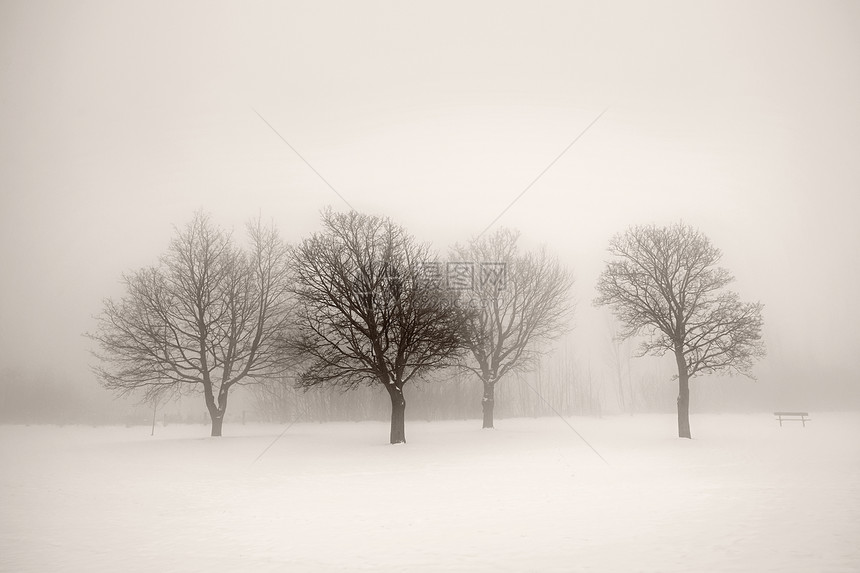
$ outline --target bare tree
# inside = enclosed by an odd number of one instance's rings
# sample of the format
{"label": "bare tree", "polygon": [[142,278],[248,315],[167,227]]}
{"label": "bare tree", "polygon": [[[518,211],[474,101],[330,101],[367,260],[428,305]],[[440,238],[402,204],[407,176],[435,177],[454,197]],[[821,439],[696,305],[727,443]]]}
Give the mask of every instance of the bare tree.
{"label": "bare tree", "polygon": [[123,280],[127,293],[120,301],[106,300],[95,331],[86,335],[99,344],[96,354],[102,363],[93,369],[105,387],[123,394],[141,391],[146,400],[156,400],[164,394],[201,390],[211,419],[211,436],[220,436],[230,390],[233,386],[254,383],[284,371],[286,366],[277,339],[288,321],[289,299],[288,250],[273,227],[264,228],[258,220],[247,225],[251,246],[246,252],[234,246],[231,236],[213,225],[205,214],[198,212],[187,226],[176,234],[159,265],[124,275]]}
{"label": "bare tree", "polygon": [[455,296],[429,277],[427,271],[438,265],[425,245],[418,244],[405,230],[387,219],[352,212],[343,214],[327,210],[323,214],[324,231],[313,235],[295,249],[293,260],[298,306],[298,332],[289,347],[304,361],[299,384],[307,388],[322,385],[331,385],[349,389],[362,385],[381,385],[388,392],[391,402],[390,443],[405,442],[405,401],[403,390],[406,383],[423,373],[453,364],[464,345],[464,314]]}
{"label": "bare tree", "polygon": [[563,334],[568,328],[573,306],[569,298],[573,279],[557,260],[542,249],[535,253],[519,253],[517,245],[519,233],[508,229],[501,229],[493,234],[474,241],[467,246],[456,245],[452,250],[452,256],[462,262],[454,264],[470,265],[474,273],[471,288],[463,289],[463,297],[473,310],[468,324],[470,360],[462,362],[462,367],[476,374],[482,381],[484,390],[482,400],[483,428],[494,428],[495,386],[506,374],[531,368],[541,352],[543,344]]}
{"label": "bare tree", "polygon": [[724,288],[735,279],[726,269],[717,266],[722,254],[702,233],[687,225],[680,223],[668,227],[638,226],[612,238],[608,249],[614,259],[608,262],[598,281],[596,306],[608,305],[625,326],[620,336],[627,338],[640,334],[646,336],[639,349],[639,355],[673,353],[678,369],[679,391],[677,402],[679,437],[691,438],[689,418],[689,379],[695,375],[711,372],[737,372],[751,377],[751,368],[755,360],[765,354],[761,338],[763,304],[741,302],[737,294]]}

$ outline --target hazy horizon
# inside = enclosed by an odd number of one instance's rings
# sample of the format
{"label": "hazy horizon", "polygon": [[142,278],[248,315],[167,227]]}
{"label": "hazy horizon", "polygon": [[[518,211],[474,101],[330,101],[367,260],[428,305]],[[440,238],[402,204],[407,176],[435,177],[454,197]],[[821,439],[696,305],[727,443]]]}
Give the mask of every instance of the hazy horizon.
{"label": "hazy horizon", "polygon": [[607,311],[590,306],[610,236],[634,224],[686,222],[702,230],[721,251],[743,299],[764,302],[766,357],[754,370],[777,404],[788,395],[797,403],[860,404],[860,382],[853,361],[860,349],[858,287],[860,280],[860,162],[860,5],[848,2],[660,3],[550,2],[535,6],[509,2],[402,4],[390,2],[116,4],[6,1],[0,5],[0,288],[0,373],[50,374],[75,388],[94,391],[86,333],[106,296],[121,296],[121,274],[157,262],[173,232],[202,207],[215,222],[242,234],[245,220],[260,215],[292,243],[318,229],[322,207],[349,208],[257,115],[262,116],[357,210],[389,216],[445,255],[450,244],[480,233],[601,111],[606,113],[494,224],[519,229],[527,245],[546,244],[576,276],[576,327],[565,343],[582,363],[602,369]]}

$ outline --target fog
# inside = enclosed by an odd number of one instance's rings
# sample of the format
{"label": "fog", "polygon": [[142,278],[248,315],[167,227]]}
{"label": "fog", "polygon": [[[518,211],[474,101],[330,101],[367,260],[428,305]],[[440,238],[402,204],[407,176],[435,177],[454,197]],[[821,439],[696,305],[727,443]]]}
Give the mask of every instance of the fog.
{"label": "fog", "polygon": [[[670,3],[605,2],[509,3],[497,2],[400,4],[391,2],[83,3],[6,1],[0,9],[0,385],[43,384],[46,393],[68,395],[63,403],[79,420],[114,407],[91,373],[90,343],[84,338],[104,297],[121,295],[120,274],[158,261],[174,230],[200,208],[240,235],[245,220],[261,215],[293,243],[317,229],[320,210],[328,205],[390,216],[444,255],[451,244],[478,234],[511,204],[496,224],[518,228],[529,246],[546,244],[575,273],[576,327],[558,346],[596,379],[611,379],[606,360],[609,314],[590,305],[609,238],[632,224],[685,222],[702,229],[721,250],[743,298],[764,302],[767,356],[755,369],[758,381],[726,380],[733,407],[834,409],[860,406],[856,360],[859,349],[860,224],[860,5],[844,2]],[[655,359],[635,359],[633,368],[662,375],[671,395],[671,370]],[[520,199],[512,202],[603,110],[604,114]]]}

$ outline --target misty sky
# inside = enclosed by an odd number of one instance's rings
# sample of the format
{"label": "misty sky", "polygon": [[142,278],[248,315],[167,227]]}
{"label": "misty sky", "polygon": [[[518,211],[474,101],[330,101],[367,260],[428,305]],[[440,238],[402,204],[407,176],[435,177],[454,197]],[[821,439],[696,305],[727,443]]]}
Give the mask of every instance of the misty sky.
{"label": "misty sky", "polygon": [[203,206],[216,221],[241,233],[244,221],[259,214],[274,221],[288,240],[295,241],[316,229],[321,207],[348,208],[257,116],[258,111],[357,209],[390,216],[440,251],[481,231],[604,109],[607,113],[496,223],[519,228],[529,244],[547,243],[576,274],[577,326],[573,338],[584,361],[605,337],[604,311],[590,308],[609,237],[631,224],[684,221],[702,229],[721,250],[743,298],[764,301],[769,356],[758,375],[816,386],[822,379],[857,386],[860,262],[860,5],[856,2],[148,2],[0,2],[0,369],[49,371],[78,384],[93,384],[84,332],[92,328],[103,297],[120,295],[120,273],[157,262],[176,226]]}

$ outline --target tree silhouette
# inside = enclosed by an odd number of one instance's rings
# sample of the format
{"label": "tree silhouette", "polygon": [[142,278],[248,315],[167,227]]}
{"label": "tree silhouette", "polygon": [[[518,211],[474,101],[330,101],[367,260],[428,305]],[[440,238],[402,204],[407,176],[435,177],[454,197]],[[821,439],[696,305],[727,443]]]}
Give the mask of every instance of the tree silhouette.
{"label": "tree silhouette", "polygon": [[507,374],[532,367],[542,351],[542,345],[564,333],[569,326],[572,304],[569,298],[573,280],[569,273],[543,249],[533,253],[520,253],[517,246],[518,232],[502,228],[494,234],[480,238],[465,246],[454,246],[452,256],[466,265],[472,265],[477,274],[469,288],[462,290],[463,301],[474,311],[468,317],[468,344],[472,359],[463,362],[462,366],[477,375],[483,383],[482,407],[484,428],[494,428],[495,385]]}
{"label": "tree silhouette", "polygon": [[122,276],[127,293],[120,301],[106,300],[95,331],[86,335],[99,345],[94,353],[101,361],[93,370],[105,387],[123,394],[142,392],[145,399],[153,401],[167,393],[201,390],[211,419],[211,435],[220,437],[230,389],[237,385],[254,383],[284,371],[287,365],[278,343],[279,334],[286,328],[289,313],[287,251],[274,228],[264,228],[258,220],[247,225],[251,246],[247,251],[236,248],[229,234],[213,226],[206,214],[198,212],[187,226],[177,233],[159,264]]}
{"label": "tree silhouette", "polygon": [[296,284],[298,323],[288,348],[303,364],[298,384],[307,388],[322,385],[330,385],[348,389],[364,384],[383,386],[391,398],[390,443],[405,442],[405,399],[403,390],[406,383],[423,373],[453,364],[463,348],[465,315],[454,294],[428,278],[425,271],[438,263],[431,255],[427,246],[418,244],[405,230],[387,219],[353,212],[340,214],[327,209],[322,216],[324,230],[303,241],[294,251],[293,262]]}
{"label": "tree silhouette", "polygon": [[737,294],[724,288],[735,279],[726,269],[717,266],[722,254],[702,233],[687,225],[679,223],[668,227],[636,226],[612,238],[608,247],[613,259],[607,263],[597,282],[598,296],[593,303],[599,306],[609,306],[626,328],[619,334],[625,339],[640,334],[646,336],[640,346],[640,355],[673,353],[678,368],[679,392],[677,403],[679,437],[691,438],[689,415],[689,380],[693,376],[710,372],[736,372],[752,377],[751,369],[756,359],[765,354],[761,338],[763,304],[741,302]]}

